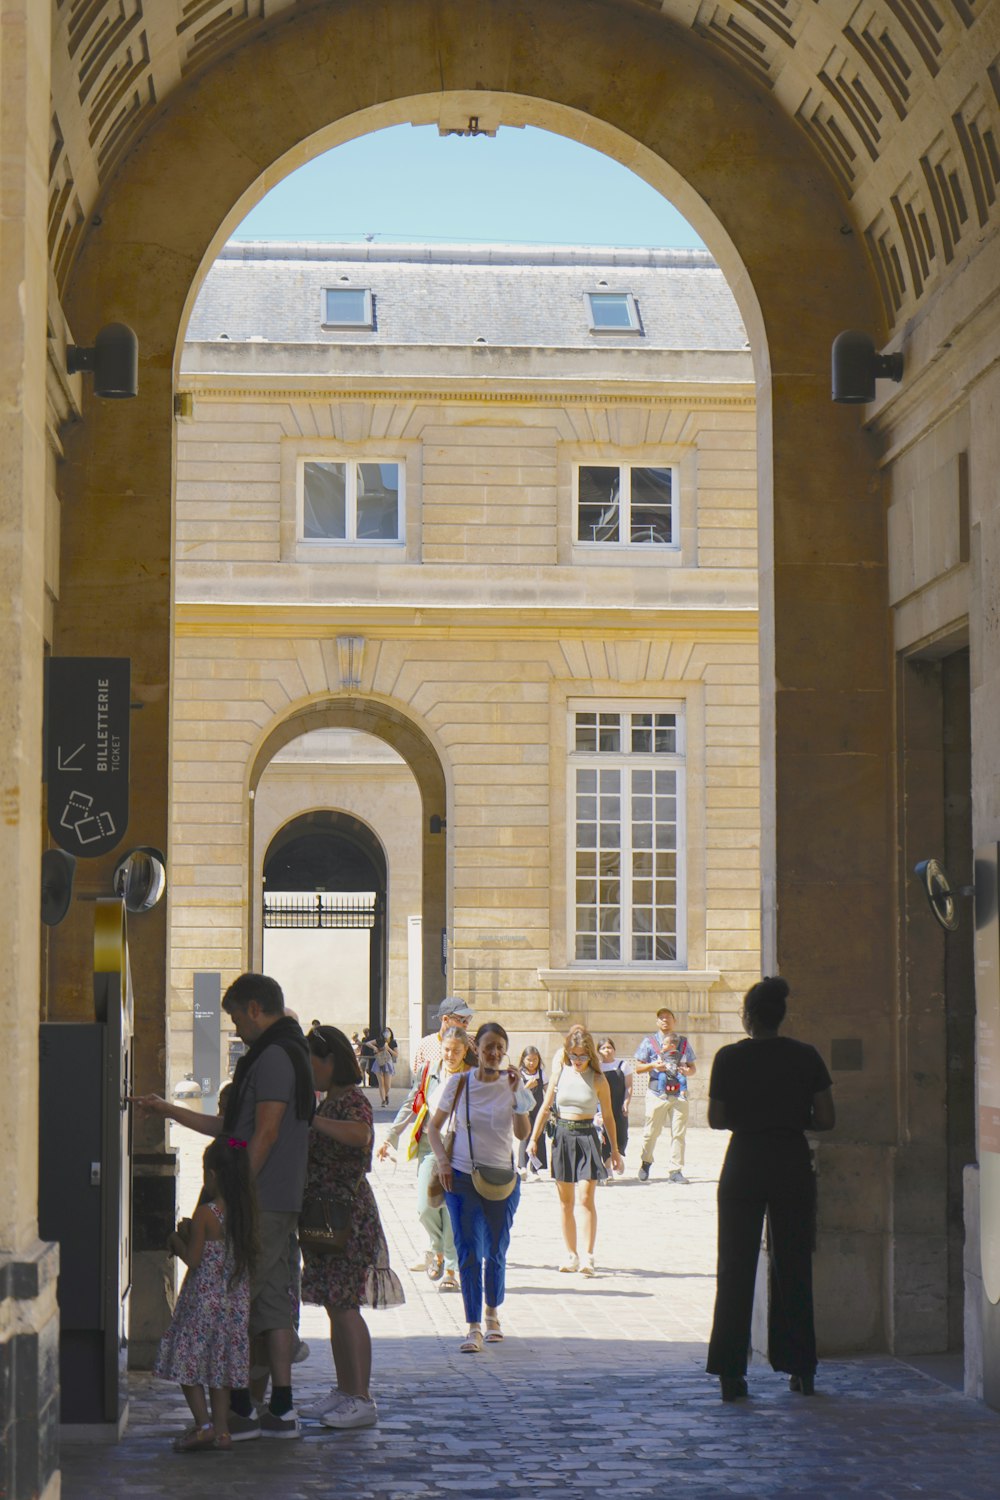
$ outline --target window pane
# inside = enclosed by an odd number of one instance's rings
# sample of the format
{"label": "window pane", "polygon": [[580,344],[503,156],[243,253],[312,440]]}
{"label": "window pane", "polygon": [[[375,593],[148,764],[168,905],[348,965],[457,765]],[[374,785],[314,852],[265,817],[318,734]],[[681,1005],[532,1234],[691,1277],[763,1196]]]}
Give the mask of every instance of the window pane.
{"label": "window pane", "polygon": [[346,539],[346,464],[306,462],[304,466],[303,535],[305,539]]}
{"label": "window pane", "polygon": [[577,790],[579,794],[590,793],[596,793],[597,789],[597,770],[578,770],[577,777]]}
{"label": "window pane", "polygon": [[655,715],[655,749],[657,753],[675,753],[677,748],[676,721],[676,715]]}
{"label": "window pane", "polygon": [[580,961],[594,961],[597,957],[597,947],[596,936],[586,935],[578,935],[576,942],[576,958]]}
{"label": "window pane", "polygon": [[326,290],[326,323],[347,326],[371,327],[370,305],[366,289],[342,288]]}
{"label": "window pane", "polygon": [[620,957],[621,949],[620,937],[613,937],[601,936],[599,949],[600,959],[608,961],[617,961]]}
{"label": "window pane", "polygon": [[595,852],[589,851],[578,851],[576,863],[578,877],[589,877],[596,876],[597,870],[597,857]]}
{"label": "window pane", "polygon": [[597,848],[597,828],[595,823],[581,823],[577,824],[577,843],[579,848],[586,849]]}
{"label": "window pane", "polygon": [[674,937],[664,937],[658,935],[656,939],[656,960],[663,962],[676,960],[677,954],[676,941]]}
{"label": "window pane", "polygon": [[668,468],[649,468],[634,466],[631,470],[631,527],[630,538],[633,543],[648,544],[670,544],[672,540],[672,470]]}
{"label": "window pane", "polygon": [[653,857],[652,853],[636,850],[633,854],[632,863],[633,877],[651,878],[653,874]]}
{"label": "window pane", "polygon": [[620,876],[621,860],[620,850],[602,850],[599,857],[600,865],[600,875],[605,876]]}
{"label": "window pane", "polygon": [[597,815],[597,797],[590,795],[582,795],[577,797],[577,819],[596,821]]}
{"label": "window pane", "polygon": [[632,313],[631,296],[627,293],[588,293],[590,303],[593,326],[597,328],[618,328],[629,329],[635,326]]}
{"label": "window pane", "polygon": [[653,941],[651,937],[634,935],[632,947],[634,961],[646,962],[651,961],[653,956]]}
{"label": "window pane", "polygon": [[576,883],[576,900],[579,905],[592,905],[596,903],[597,895],[597,886],[594,880],[578,879]]}
{"label": "window pane", "polygon": [[631,749],[633,753],[639,754],[651,752],[653,747],[652,714],[632,714],[631,719]]}
{"label": "window pane", "polygon": [[620,469],[616,466],[581,466],[578,472],[578,539],[587,542],[617,542],[620,538]]}
{"label": "window pane", "polygon": [[596,751],[597,745],[597,713],[577,713],[576,720],[575,749],[579,751],[588,752]]}
{"label": "window pane", "polygon": [[399,539],[399,466],[394,464],[360,463],[357,472],[357,540],[394,541]]}
{"label": "window pane", "polygon": [[[621,748],[621,723],[619,714],[603,714],[599,715],[598,746],[599,751],[607,753],[618,753]],[[617,773],[602,773],[602,789],[607,789],[608,775],[614,775],[617,787]]]}

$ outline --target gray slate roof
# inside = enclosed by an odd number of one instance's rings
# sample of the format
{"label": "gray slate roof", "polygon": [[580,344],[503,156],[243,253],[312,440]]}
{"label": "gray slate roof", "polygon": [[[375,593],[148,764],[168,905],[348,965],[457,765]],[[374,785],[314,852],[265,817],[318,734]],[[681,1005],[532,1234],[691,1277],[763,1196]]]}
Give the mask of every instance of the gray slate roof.
{"label": "gray slate roof", "polygon": [[[708,252],[697,250],[621,250],[586,247],[331,245],[260,243],[227,243],[210,270],[196,302],[187,334],[188,341],[255,340],[289,344],[360,343],[419,345],[467,345],[482,342],[497,346],[560,348],[612,347],[683,350],[744,350],[748,344],[739,312],[722,274]],[[632,292],[639,310],[643,333],[592,333],[586,293],[593,291]],[[324,328],[326,287],[369,288],[374,295],[374,330]]]}

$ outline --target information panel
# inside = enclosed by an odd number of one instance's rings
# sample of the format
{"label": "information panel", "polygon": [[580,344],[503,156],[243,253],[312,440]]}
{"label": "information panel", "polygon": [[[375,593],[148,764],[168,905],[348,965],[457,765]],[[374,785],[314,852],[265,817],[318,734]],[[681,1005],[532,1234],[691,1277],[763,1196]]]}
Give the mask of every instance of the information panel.
{"label": "information panel", "polygon": [[48,827],[58,846],[80,858],[97,858],[113,850],[125,835],[129,818],[130,659],[54,657],[46,663],[46,779],[48,787]]}

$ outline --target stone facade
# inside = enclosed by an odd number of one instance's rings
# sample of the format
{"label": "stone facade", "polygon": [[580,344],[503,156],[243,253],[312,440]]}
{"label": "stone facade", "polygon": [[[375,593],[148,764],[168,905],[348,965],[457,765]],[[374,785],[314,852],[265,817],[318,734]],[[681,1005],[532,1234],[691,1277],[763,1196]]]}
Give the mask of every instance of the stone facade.
{"label": "stone facade", "polygon": [[[182,364],[177,456],[171,966],[173,1068],[186,1072],[192,969],[210,963],[231,977],[260,949],[259,869],[273,819],[260,816],[266,772],[248,803],[263,744],[285,720],[307,727],[348,701],[377,729],[386,707],[412,721],[433,745],[447,790],[444,834],[413,831],[429,844],[444,839],[450,989],[468,996],[478,1015],[499,1014],[518,1049],[530,1040],[551,1054],[569,1015],[633,1048],[668,995],[704,1064],[695,1092],[700,1096],[714,1047],[737,1028],[738,998],[759,969],[755,415],[744,329],[719,273],[704,253],[256,247],[232,247],[210,274],[196,306]],[[569,924],[573,876],[567,826],[570,711],[616,705],[678,711],[685,724],[685,885],[679,959],[671,964],[577,963]],[[405,476],[405,519],[397,546],[308,542],[296,506],[301,461],[393,461]],[[575,514],[578,465],[671,466],[677,486],[674,546],[580,545]],[[373,291],[380,314],[370,337],[319,329],[320,290],[348,279]],[[642,309],[642,342],[589,332],[584,295],[602,284],[628,287]],[[346,767],[330,766],[342,786],[302,788],[300,808],[358,806]],[[411,1049],[407,979],[390,968],[386,1020]],[[371,826],[385,843],[399,823],[397,792],[369,799]],[[388,893],[399,954],[404,916],[420,914],[420,888],[401,906],[391,860]],[[446,984],[440,970],[424,1001],[425,1025]],[[354,642],[353,679],[345,679],[342,642]],[[425,948],[433,954],[441,933],[425,921]]]}
{"label": "stone facade", "polygon": [[[975,1129],[996,1105],[995,1080],[975,1077],[974,1022],[988,1045],[997,1009],[967,944],[932,930],[909,875],[914,858],[951,846],[955,871],[1000,840],[996,743],[1000,672],[996,594],[999,514],[994,488],[1000,9],[996,0],[832,6],[642,5],[629,0],[491,0],[474,11],[451,0],[328,0],[323,4],[95,0],[91,6],[0,0],[3,202],[0,218],[0,492],[3,508],[3,846],[10,887],[1,918],[7,977],[0,998],[5,1047],[0,1254],[7,1276],[1,1339],[8,1365],[17,1328],[46,1341],[52,1297],[25,1272],[37,1254],[36,1198],[37,1016],[84,1020],[91,1009],[92,933],[84,901],[46,939],[40,979],[37,890],[43,650],[130,655],[134,669],[133,842],[163,846],[167,838],[174,384],[180,337],[200,278],[233,227],[276,179],[317,152],[370,129],[402,121],[559,129],[625,162],[671,198],[702,233],[735,292],[753,349],[758,451],[763,960],[792,980],[802,1031],[833,1057],[842,1124],[823,1148],[819,1279],[821,1332],[827,1348],[940,1346],[966,1320],[971,1388],[1000,1405],[995,1142]],[[904,380],[858,414],[829,405],[828,349],[842,328],[857,328],[904,354]],[[162,1088],[166,1074],[166,923],[160,910],[146,919],[132,962],[141,1018],[136,1049],[138,1086]],[[65,347],[117,318],[137,328],[141,349],[139,400],[101,404],[65,366]],[[447,792],[431,741],[386,706],[382,716],[436,809]],[[10,1494],[58,1493],[54,1455],[44,1442],[6,1475]],[[447,898],[441,855],[425,847],[421,879],[442,926]],[[107,893],[113,857],[80,871],[81,894]],[[143,1125],[136,1144],[160,1163],[163,1135]],[[38,1411],[51,1410],[53,1375],[44,1361]],[[974,1157],[963,1226],[961,1167]],[[340,717],[366,728],[345,695]]]}

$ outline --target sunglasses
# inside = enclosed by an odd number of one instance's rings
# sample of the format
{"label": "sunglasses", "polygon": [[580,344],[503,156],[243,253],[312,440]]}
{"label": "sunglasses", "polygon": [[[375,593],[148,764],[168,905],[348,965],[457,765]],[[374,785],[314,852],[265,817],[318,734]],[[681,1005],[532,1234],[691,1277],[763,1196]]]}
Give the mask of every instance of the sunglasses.
{"label": "sunglasses", "polygon": [[570,1053],[569,1056],[570,1061],[574,1064],[586,1064],[590,1061],[588,1053]]}

